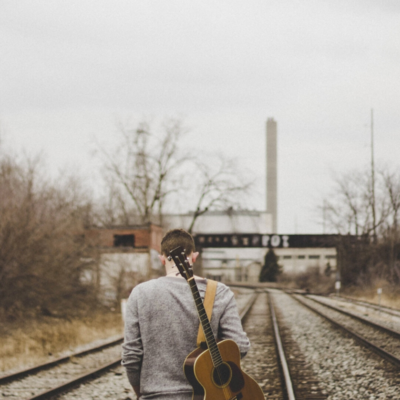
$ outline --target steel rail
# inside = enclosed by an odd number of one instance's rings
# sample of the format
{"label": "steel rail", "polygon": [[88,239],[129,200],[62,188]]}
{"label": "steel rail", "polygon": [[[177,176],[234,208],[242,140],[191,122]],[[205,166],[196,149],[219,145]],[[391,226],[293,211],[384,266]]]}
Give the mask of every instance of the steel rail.
{"label": "steel rail", "polygon": [[123,342],[123,336],[112,340],[102,344],[91,347],[91,348],[62,357],[31,367],[9,374],[0,377],[0,384],[2,384],[25,377],[26,376],[55,366],[56,365],[66,362],[75,357],[80,357],[103,349],[117,344]]}
{"label": "steel rail", "polygon": [[278,352],[278,357],[280,361],[284,377],[285,382],[285,386],[288,398],[288,400],[296,400],[295,396],[291,377],[289,369],[283,347],[282,341],[280,335],[279,328],[275,312],[272,301],[272,297],[268,291],[268,297],[270,309],[271,316],[274,332],[275,340]]}
{"label": "steel rail", "polygon": [[258,295],[258,293],[259,292],[255,291],[243,309],[240,313],[240,315],[239,315],[242,322],[243,323],[254,303]]}
{"label": "steel rail", "polygon": [[[77,377],[63,383],[55,387],[42,392],[24,400],[43,400],[69,390],[79,384],[91,379],[100,373],[104,372],[113,367],[121,364],[121,357],[120,357],[95,369],[89,371]],[[14,380],[13,376],[17,378],[33,372],[37,372],[42,369],[53,366],[57,363],[57,359],[53,361],[13,374],[4,377],[10,380]],[[111,345],[115,342],[121,342],[123,338],[117,339],[119,340],[109,342],[100,346],[95,347],[67,357],[60,358],[58,362],[68,361],[71,357],[87,354],[96,351],[95,348],[107,347]],[[245,319],[253,305],[259,293],[255,292],[246,304],[240,314],[241,322]]]}
{"label": "steel rail", "polygon": [[312,297],[306,296],[306,298],[333,310],[341,313],[345,315],[349,316],[375,328],[376,328],[393,336],[400,339],[400,332],[394,330],[372,321],[366,318],[353,313],[354,312],[348,311],[347,311],[339,307],[333,305],[327,304]]}
{"label": "steel rail", "polygon": [[244,288],[253,289],[259,289],[263,290],[268,289],[283,290],[283,288],[273,283],[260,283],[240,282],[230,282],[226,284],[230,287]]}
{"label": "steel rail", "polygon": [[324,314],[310,305],[305,303],[305,302],[296,296],[291,295],[295,300],[305,307],[311,310],[328,321],[333,325],[348,334],[361,344],[377,354],[392,364],[399,368],[400,368],[400,359],[388,352],[383,349],[377,345],[369,341],[352,330],[348,328]]}
{"label": "steel rail", "polygon": [[342,301],[359,305],[365,307],[371,308],[378,311],[398,317],[400,317],[400,309],[398,309],[391,307],[380,305],[366,301],[360,300],[345,296],[342,296],[344,295],[338,297],[336,296],[334,297]]}
{"label": "steel rail", "polygon": [[78,384],[83,382],[101,372],[106,371],[112,367],[120,365],[121,361],[120,356],[118,358],[108,363],[104,364],[99,367],[63,383],[55,387],[48,390],[42,392],[25,400],[43,400],[72,388]]}

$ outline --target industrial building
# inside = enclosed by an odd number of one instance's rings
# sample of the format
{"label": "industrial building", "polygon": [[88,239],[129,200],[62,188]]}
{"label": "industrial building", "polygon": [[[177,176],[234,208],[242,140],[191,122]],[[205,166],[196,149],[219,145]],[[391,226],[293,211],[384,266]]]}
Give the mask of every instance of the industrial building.
{"label": "industrial building", "polygon": [[[278,147],[277,122],[272,118],[267,119],[266,128],[266,211],[239,210],[209,211],[198,218],[194,226],[195,241],[202,254],[202,267],[204,275],[218,280],[231,281],[242,281],[257,282],[265,255],[269,248],[273,248],[284,273],[299,273],[304,272],[309,268],[317,268],[322,272],[329,266],[333,273],[337,268],[335,238],[331,235],[304,235],[278,234]],[[164,219],[169,228],[187,228],[190,224],[193,213],[167,215]],[[255,244],[252,240],[259,240]]]}
{"label": "industrial building", "polygon": [[85,231],[85,242],[92,250],[92,258],[87,261],[96,260],[97,270],[93,270],[90,276],[82,278],[96,282],[102,303],[111,305],[128,296],[132,288],[139,283],[162,274],[163,268],[158,258],[161,248],[161,242],[163,234],[162,228],[153,224],[146,224],[134,226],[94,227]]}
{"label": "industrial building", "polygon": [[[293,274],[304,272],[310,267],[317,268],[322,272],[329,266],[333,273],[336,269],[336,248],[334,235],[306,235],[278,234],[278,171],[277,122],[270,117],[266,123],[266,210],[261,211],[233,209],[209,211],[202,215],[196,220],[193,230],[196,246],[201,252],[201,267],[204,276],[224,281],[240,281],[257,282],[266,252],[272,248],[278,258],[278,262],[283,268],[283,272]],[[114,301],[131,289],[135,284],[163,273],[163,268],[158,258],[161,239],[166,230],[174,228],[189,229],[194,213],[189,213],[163,215],[163,228],[153,224],[126,227],[94,228],[86,231],[86,241],[98,249],[100,259],[99,284],[105,303]]]}

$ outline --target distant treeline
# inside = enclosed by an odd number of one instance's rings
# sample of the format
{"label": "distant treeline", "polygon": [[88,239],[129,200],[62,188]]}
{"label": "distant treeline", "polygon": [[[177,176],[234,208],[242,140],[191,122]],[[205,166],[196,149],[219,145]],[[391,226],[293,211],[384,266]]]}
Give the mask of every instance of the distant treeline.
{"label": "distant treeline", "polygon": [[[323,212],[326,222],[335,233],[341,234],[341,239],[338,243],[338,265],[342,281],[346,286],[357,285],[369,285],[378,279],[386,281],[390,284],[400,284],[400,241],[399,222],[400,200],[400,174],[399,170],[391,171],[387,168],[380,170],[372,177],[371,171],[356,171],[336,177],[333,195],[324,201]],[[347,240],[347,234],[357,235],[358,240]]]}

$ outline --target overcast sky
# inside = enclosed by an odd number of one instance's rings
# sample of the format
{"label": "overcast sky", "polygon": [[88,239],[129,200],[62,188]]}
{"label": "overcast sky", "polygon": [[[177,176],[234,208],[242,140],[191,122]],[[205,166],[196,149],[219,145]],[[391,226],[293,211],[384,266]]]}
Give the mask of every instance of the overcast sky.
{"label": "overcast sky", "polygon": [[45,153],[52,172],[69,165],[89,177],[98,164],[89,153],[94,140],[111,144],[116,136],[116,119],[182,116],[191,130],[188,137],[199,151],[221,150],[257,177],[258,187],[249,204],[260,210],[265,208],[265,121],[270,116],[278,122],[278,140],[279,232],[287,233],[323,233],[316,208],[332,187],[332,172],[368,167],[370,153],[370,111],[374,108],[376,160],[398,168],[400,149],[400,1],[396,0],[217,0],[128,0],[109,1],[103,0],[0,0],[0,117],[3,139],[9,148]]}

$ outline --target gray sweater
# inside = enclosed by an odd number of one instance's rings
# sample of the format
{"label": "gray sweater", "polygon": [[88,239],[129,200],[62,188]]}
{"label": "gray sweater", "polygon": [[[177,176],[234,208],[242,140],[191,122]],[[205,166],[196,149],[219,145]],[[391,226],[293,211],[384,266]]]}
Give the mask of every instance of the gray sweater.
{"label": "gray sweater", "polygon": [[[196,348],[196,342],[199,325],[199,321],[191,291],[187,282],[183,279],[171,277],[162,277],[141,284],[135,287],[128,300],[125,322],[125,338],[122,348],[122,363],[126,368],[129,381],[133,386],[140,385],[142,395],[140,399],[157,399],[170,400],[191,399],[192,388],[185,378],[182,366],[187,355]],[[233,293],[225,284],[218,283],[212,315],[211,324],[214,334],[221,339],[233,339],[238,345],[243,357],[251,347],[247,336],[242,327]],[[200,294],[204,300],[207,279],[196,279]]]}

